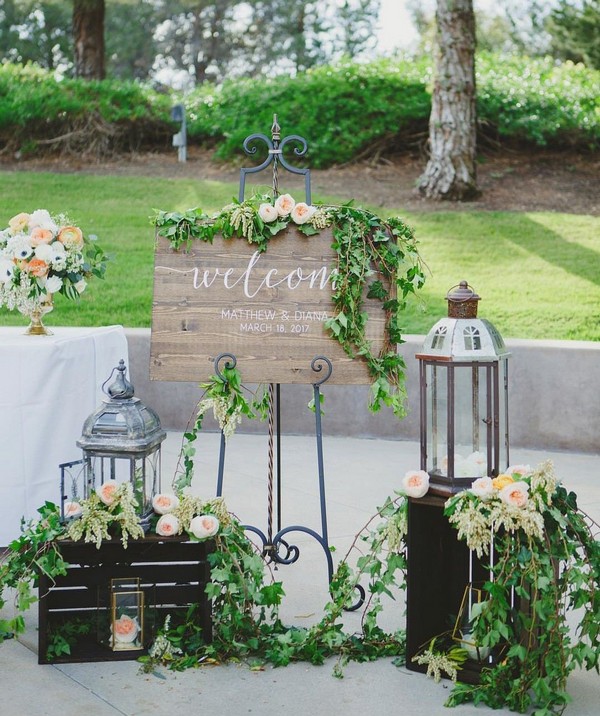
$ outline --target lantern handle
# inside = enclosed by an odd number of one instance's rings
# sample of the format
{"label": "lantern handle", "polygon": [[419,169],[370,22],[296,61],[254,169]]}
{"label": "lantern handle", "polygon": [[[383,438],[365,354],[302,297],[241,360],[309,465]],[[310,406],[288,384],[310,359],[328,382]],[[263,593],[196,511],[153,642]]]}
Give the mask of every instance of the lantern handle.
{"label": "lantern handle", "polygon": [[[446,296],[446,300],[449,300],[455,303],[460,303],[475,299],[479,299],[480,298],[476,293],[474,289],[467,281],[463,280],[451,287],[447,292]],[[465,292],[470,290],[470,294],[467,294],[461,297],[456,296],[456,294],[452,297],[451,292],[457,288]]]}
{"label": "lantern handle", "polygon": [[[114,367],[108,377],[104,382],[101,387],[102,392],[110,398],[113,399],[128,399],[134,396],[134,385],[125,377],[126,369],[124,359],[120,359],[118,366]],[[114,375],[115,371],[119,372],[114,382],[108,388],[104,388]]]}

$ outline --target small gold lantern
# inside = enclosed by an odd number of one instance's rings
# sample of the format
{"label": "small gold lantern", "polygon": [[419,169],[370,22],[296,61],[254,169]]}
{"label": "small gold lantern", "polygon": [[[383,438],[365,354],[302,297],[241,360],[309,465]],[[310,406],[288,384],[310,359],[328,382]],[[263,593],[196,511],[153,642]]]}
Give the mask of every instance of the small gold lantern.
{"label": "small gold lantern", "polygon": [[109,646],[114,651],[125,651],[140,650],[144,648],[144,593],[140,587],[140,578],[119,578],[111,580],[110,589],[110,631]]}
{"label": "small gold lantern", "polygon": [[483,661],[488,658],[491,648],[478,645],[474,637],[473,631],[474,627],[474,621],[485,607],[486,601],[483,590],[475,587],[470,583],[465,588],[459,611],[452,634],[452,638],[459,643],[459,646],[465,650],[469,658],[476,661]]}

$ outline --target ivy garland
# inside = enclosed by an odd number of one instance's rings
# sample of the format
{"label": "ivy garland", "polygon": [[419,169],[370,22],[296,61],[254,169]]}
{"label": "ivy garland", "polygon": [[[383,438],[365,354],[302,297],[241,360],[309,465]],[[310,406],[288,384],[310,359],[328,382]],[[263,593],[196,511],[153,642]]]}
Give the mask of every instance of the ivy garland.
{"label": "ivy garland", "polygon": [[[299,231],[309,237],[328,227],[332,228],[334,249],[337,255],[336,276],[332,297],[336,314],[324,324],[350,357],[360,357],[365,361],[372,379],[370,409],[375,412],[387,404],[400,419],[405,415],[405,363],[395,347],[403,341],[398,320],[399,312],[405,308],[407,297],[423,286],[425,277],[413,230],[398,218],[381,219],[371,212],[351,205],[307,207],[304,216],[295,223],[293,213],[278,214],[269,196],[258,194],[242,202],[234,201],[212,216],[199,209],[177,212],[158,211],[152,219],[158,234],[167,238],[174,250],[186,249],[194,239],[211,243],[218,234],[226,240],[236,237],[244,239],[262,252],[267,251],[270,240],[294,222]],[[367,314],[363,311],[365,298],[380,300],[385,316],[385,341],[380,353],[375,354],[366,335]],[[289,195],[283,195],[277,200],[286,199],[294,206],[295,202]]]}

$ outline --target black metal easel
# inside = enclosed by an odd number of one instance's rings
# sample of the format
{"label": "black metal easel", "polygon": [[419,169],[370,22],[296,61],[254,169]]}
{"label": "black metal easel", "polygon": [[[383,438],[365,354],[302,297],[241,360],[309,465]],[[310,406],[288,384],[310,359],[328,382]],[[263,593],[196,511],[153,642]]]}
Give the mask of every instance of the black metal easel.
{"label": "black metal easel", "polygon": [[[311,362],[311,368],[318,378],[312,383],[315,411],[315,431],[317,451],[321,529],[320,533],[304,525],[293,525],[282,528],[281,431],[281,385],[270,383],[268,389],[268,508],[266,532],[252,525],[244,525],[245,529],[257,535],[263,544],[263,555],[276,564],[291,564],[297,561],[300,555],[300,549],[283,538],[292,532],[303,532],[314,538],[322,547],[326,558],[329,583],[333,575],[333,563],[328,537],[322,436],[320,388],[331,376],[333,369],[331,361],[326,356],[318,355]],[[290,135],[281,140],[281,129],[274,114],[271,139],[260,133],[249,135],[243,143],[244,151],[249,155],[256,154],[257,148],[254,143],[258,141],[263,142],[268,147],[268,155],[264,162],[256,167],[240,169],[239,201],[244,202],[246,174],[261,172],[272,164],[273,179],[272,187],[274,199],[279,195],[278,164],[291,173],[304,175],[306,203],[311,204],[310,170],[297,168],[289,164],[281,153],[286,144],[296,142],[301,146],[293,149],[295,156],[304,156],[307,150],[307,140],[297,135]],[[217,497],[222,495],[226,441],[222,431],[221,435],[217,485]],[[235,368],[237,360],[232,353],[222,353],[214,361],[215,373],[225,379],[220,367]],[[364,601],[364,590],[359,588],[359,601],[347,609],[358,609]]]}

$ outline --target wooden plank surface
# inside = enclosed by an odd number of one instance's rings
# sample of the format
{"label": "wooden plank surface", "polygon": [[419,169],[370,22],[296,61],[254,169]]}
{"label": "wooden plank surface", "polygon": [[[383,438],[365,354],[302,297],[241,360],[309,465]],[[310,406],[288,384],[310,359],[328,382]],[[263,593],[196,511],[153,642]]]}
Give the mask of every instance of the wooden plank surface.
{"label": "wooden plank surface", "polygon": [[[320,378],[310,367],[314,356],[324,355],[333,362],[333,374],[328,382],[340,384],[367,384],[371,381],[362,358],[351,359],[325,329],[325,321],[335,315],[331,294],[332,269],[336,266],[337,256],[331,247],[332,237],[330,228],[308,238],[291,225],[270,241],[268,250],[262,254],[244,240],[235,238],[225,240],[217,235],[212,245],[195,240],[190,251],[173,251],[165,238],[158,238],[155,258],[150,377],[155,380],[178,381],[204,381],[214,374],[214,360],[221,352],[236,355],[238,368],[245,382],[312,383]],[[379,301],[365,298],[365,310],[369,315],[367,335],[377,353],[383,344],[385,316]]]}

